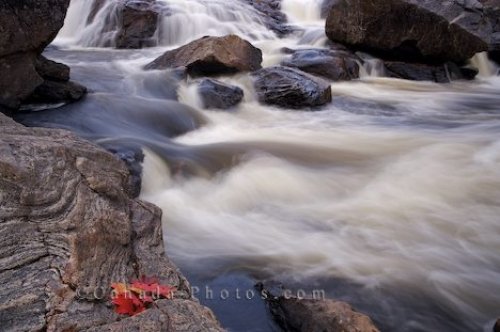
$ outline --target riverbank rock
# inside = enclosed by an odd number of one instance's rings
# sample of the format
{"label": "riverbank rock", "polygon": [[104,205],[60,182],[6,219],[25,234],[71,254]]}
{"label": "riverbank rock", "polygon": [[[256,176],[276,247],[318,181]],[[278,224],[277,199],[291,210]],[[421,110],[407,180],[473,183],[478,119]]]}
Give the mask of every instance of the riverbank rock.
{"label": "riverbank rock", "polygon": [[331,50],[327,49],[301,49],[299,50],[292,51],[290,58],[282,62],[283,67],[284,66],[296,68],[313,75],[320,76],[333,81],[345,81],[359,78],[359,66],[357,60],[359,60],[354,54],[344,51]]}
{"label": "riverbank rock", "polygon": [[367,0],[363,1],[351,0],[339,0],[330,9],[326,24],[326,33],[331,40],[343,43],[386,59],[412,62],[443,63],[449,61],[460,63],[469,59],[476,53],[488,50],[489,44],[478,32],[473,21],[476,17],[473,13],[475,8],[468,10],[456,2],[447,1],[443,2],[427,0]]}
{"label": "riverbank rock", "polygon": [[204,108],[227,109],[235,106],[241,102],[244,96],[244,93],[242,89],[236,86],[230,85],[211,79],[203,79],[198,86],[198,91],[200,95]]}
{"label": "riverbank rock", "polygon": [[[110,153],[63,130],[24,127],[0,114],[0,254],[0,320],[4,331],[133,331],[146,328],[156,331],[222,331],[211,311],[192,299],[187,281],[166,256],[162,238],[161,211],[153,205],[131,198],[132,182],[125,165]],[[174,300],[160,300],[155,307],[131,318],[125,318],[115,313],[104,295],[109,292],[111,283],[129,281],[142,275],[157,276],[163,284],[177,287]]]}
{"label": "riverbank rock", "polygon": [[139,2],[129,1],[124,4],[121,13],[121,20],[119,29],[116,38],[116,48],[135,49],[146,47],[156,46],[157,42],[153,38],[158,27],[159,15],[158,11],[153,8],[154,1],[143,1]]}
{"label": "riverbank rock", "polygon": [[469,80],[473,79],[478,74],[477,70],[466,68],[460,68],[453,63],[449,63],[442,65],[415,64],[393,61],[385,61],[384,63],[386,76],[390,77],[410,80],[419,81],[431,81],[439,83],[448,83],[454,80],[458,80],[462,79]]}
{"label": "riverbank rock", "polygon": [[[75,90],[76,84],[71,83],[63,84],[59,82],[69,82],[69,68],[65,66],[50,61],[40,56],[41,52],[56,36],[63,24],[67,9],[69,5],[69,0],[35,0],[28,3],[11,0],[0,2],[0,105],[13,109],[19,108],[24,102],[33,97],[44,99],[45,95],[48,90],[43,88],[54,83],[58,86],[59,91],[64,90],[73,92],[69,94],[58,94],[67,97],[57,101],[64,102],[79,99],[85,94],[86,89],[80,86]],[[48,98],[52,98],[55,94],[51,94]]]}
{"label": "riverbank rock", "polygon": [[186,67],[189,75],[194,76],[198,76],[228,74],[239,72],[253,71],[261,68],[262,58],[262,52],[247,41],[235,35],[229,35],[222,37],[212,37],[208,36],[201,38],[179,48],[167,52],[146,66],[145,69],[161,69],[182,67]]}
{"label": "riverbank rock", "polygon": [[287,108],[299,109],[299,108],[320,106],[329,103],[332,99],[331,88],[330,84],[326,81],[296,69],[287,67],[276,66],[259,70],[253,74],[255,80],[254,85],[259,101],[268,104],[275,105]]}
{"label": "riverbank rock", "polygon": [[280,296],[276,296],[264,289],[262,284],[259,284],[255,287],[263,294],[271,314],[280,327],[286,332],[380,332],[371,319],[367,316],[354,310],[348,303],[326,299],[299,299],[294,297]]}

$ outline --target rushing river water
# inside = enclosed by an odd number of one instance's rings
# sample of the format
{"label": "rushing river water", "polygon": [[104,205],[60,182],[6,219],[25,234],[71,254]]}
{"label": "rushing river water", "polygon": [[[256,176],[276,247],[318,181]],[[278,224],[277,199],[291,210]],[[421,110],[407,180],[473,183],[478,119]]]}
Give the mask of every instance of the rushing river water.
{"label": "rushing river water", "polygon": [[[220,79],[243,87],[246,100],[233,112],[201,111],[195,81],[189,80],[175,92],[176,74],[141,70],[142,66],[167,50],[204,35],[239,34],[264,51],[264,67],[281,62],[280,48],[322,47],[326,41],[319,0],[283,0],[282,8],[298,32],[281,39],[267,29],[254,9],[235,0],[165,0],[171,15],[163,18],[156,38],[160,46],[150,49],[120,51],[102,47],[113,39],[113,29],[103,29],[103,19],[112,26],[114,2],[110,0],[94,25],[84,25],[93,1],[73,0],[64,29],[46,55],[71,66],[73,79],[87,86],[92,91],[84,101],[58,109],[19,116],[25,124],[68,128],[100,143],[138,144],[146,149],[142,197],[162,207],[165,239],[169,255],[185,271],[195,285],[216,290],[250,289],[257,280],[275,280],[295,289],[324,289],[328,297],[345,300],[372,316],[383,331],[487,331],[500,312],[500,81],[494,66],[479,55],[472,62],[482,70],[476,81],[445,84],[406,81],[379,77],[365,69],[360,80],[332,84],[334,102],[314,112],[282,110],[257,103],[250,79],[246,73]],[[260,300],[209,300],[200,293],[201,301],[213,308],[224,325],[233,331],[274,331]],[[202,126],[174,139],[168,138]],[[182,176],[185,168],[193,176]]]}

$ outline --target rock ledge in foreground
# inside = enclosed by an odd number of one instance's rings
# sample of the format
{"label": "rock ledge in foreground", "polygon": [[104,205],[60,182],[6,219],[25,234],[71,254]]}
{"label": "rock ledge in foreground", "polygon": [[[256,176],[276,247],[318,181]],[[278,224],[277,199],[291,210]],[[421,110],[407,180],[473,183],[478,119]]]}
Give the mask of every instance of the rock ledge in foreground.
{"label": "rock ledge in foreground", "polygon": [[[62,130],[23,127],[0,113],[0,267],[0,320],[4,331],[137,331],[147,329],[158,331],[222,331],[211,311],[192,299],[187,281],[165,255],[161,224],[161,211],[153,205],[130,198],[133,184],[124,163],[98,147]],[[134,280],[142,275],[158,276],[161,283],[178,287],[176,299],[158,301],[157,306],[134,317],[125,318],[114,313],[108,302],[93,296],[93,290],[110,290],[110,283]]]}

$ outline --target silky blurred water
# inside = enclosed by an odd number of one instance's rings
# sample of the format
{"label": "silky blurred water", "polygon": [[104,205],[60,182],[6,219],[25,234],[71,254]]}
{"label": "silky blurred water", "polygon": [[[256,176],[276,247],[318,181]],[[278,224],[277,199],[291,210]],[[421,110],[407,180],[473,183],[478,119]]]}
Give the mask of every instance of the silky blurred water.
{"label": "silky blurred water", "polygon": [[[324,47],[326,40],[320,15],[321,0],[283,0],[282,7],[297,32],[281,39],[268,29],[254,8],[236,1],[161,0],[170,13],[161,19],[156,48],[124,52],[107,48],[113,32],[103,33],[102,21],[87,27],[84,14],[90,11],[91,1],[73,0],[65,27],[47,55],[71,65],[73,78],[93,90],[84,102],[22,119],[27,124],[69,128],[92,140],[140,144],[145,152],[142,198],[162,207],[165,239],[169,256],[199,285],[206,283],[223,287],[248,286],[258,280],[277,280],[293,287],[313,287],[327,290],[328,296],[346,300],[373,317],[385,331],[487,331],[500,311],[500,138],[500,78],[483,53],[471,61],[481,72],[475,81],[441,84],[390,79],[366,68],[360,81],[332,83],[334,102],[312,112],[284,110],[259,104],[254,96],[251,79],[245,73],[219,79],[240,86],[245,92],[245,101],[232,112],[202,111],[195,81],[180,82],[173,73],[143,71],[141,67],[166,50],[205,35],[239,34],[264,51],[264,66],[279,64],[283,58],[280,48]],[[260,302],[201,301],[213,307],[226,327],[236,331],[267,331],[275,328],[265,317],[265,309]],[[98,16],[112,18],[117,4],[110,0]]]}

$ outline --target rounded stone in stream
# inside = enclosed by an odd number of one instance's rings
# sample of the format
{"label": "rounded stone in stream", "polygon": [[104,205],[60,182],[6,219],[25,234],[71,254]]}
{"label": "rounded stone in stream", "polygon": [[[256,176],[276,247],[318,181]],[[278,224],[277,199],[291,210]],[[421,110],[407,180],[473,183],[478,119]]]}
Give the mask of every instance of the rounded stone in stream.
{"label": "rounded stone in stream", "polygon": [[230,85],[211,79],[205,79],[198,85],[198,91],[200,95],[204,108],[228,109],[240,103],[244,96],[244,93],[242,89],[236,86]]}
{"label": "rounded stone in stream", "polygon": [[253,73],[255,79],[254,84],[259,101],[268,104],[288,108],[297,109],[309,107],[321,106],[332,101],[331,87],[329,82],[296,69],[278,66],[263,69]]}
{"label": "rounded stone in stream", "polygon": [[357,56],[347,51],[341,51],[325,49],[299,49],[291,52],[291,57],[283,62],[282,65],[299,69],[308,73],[326,78],[335,81],[344,81],[359,78],[359,68]]}

